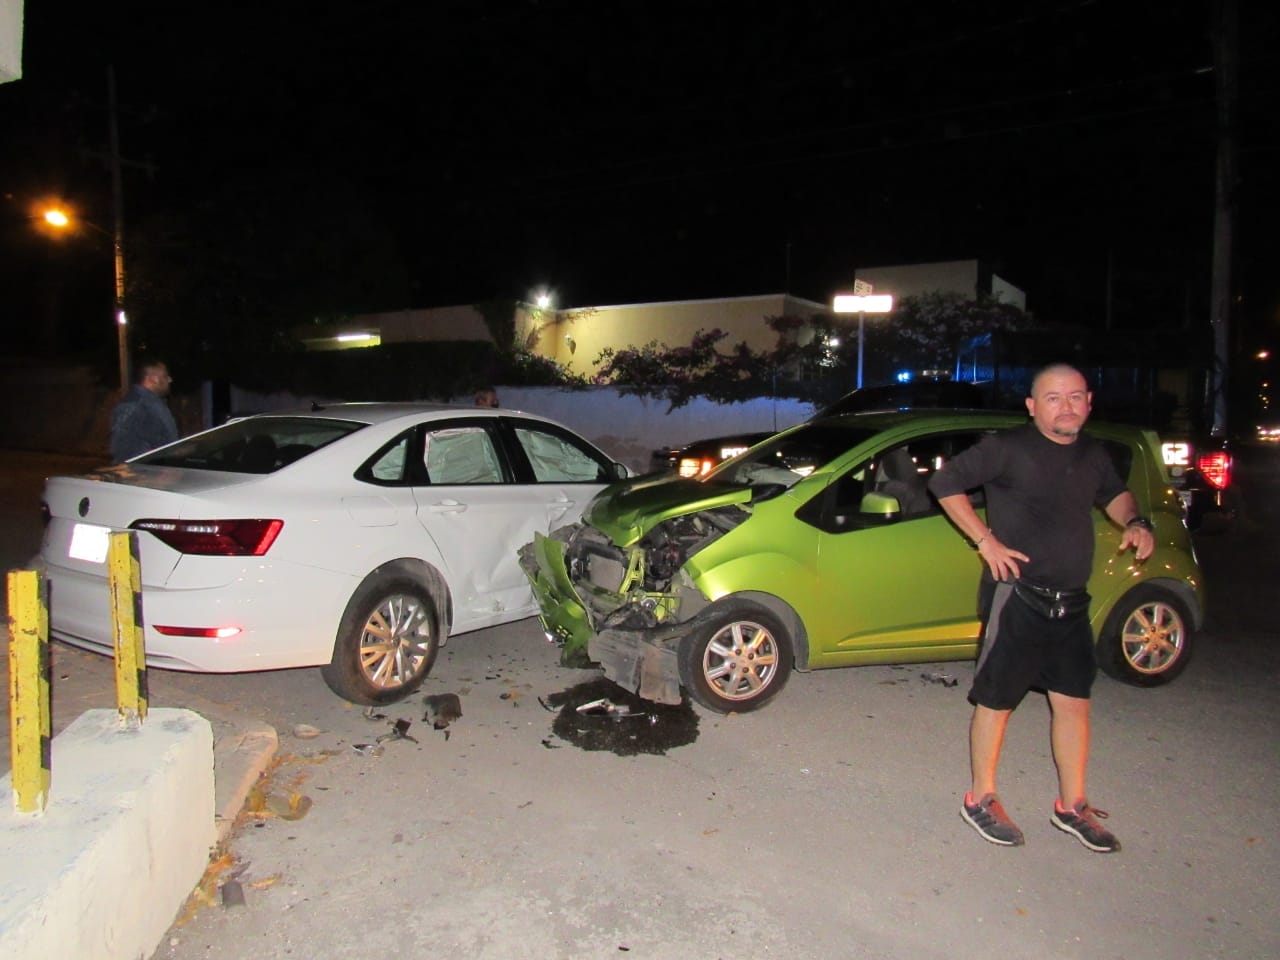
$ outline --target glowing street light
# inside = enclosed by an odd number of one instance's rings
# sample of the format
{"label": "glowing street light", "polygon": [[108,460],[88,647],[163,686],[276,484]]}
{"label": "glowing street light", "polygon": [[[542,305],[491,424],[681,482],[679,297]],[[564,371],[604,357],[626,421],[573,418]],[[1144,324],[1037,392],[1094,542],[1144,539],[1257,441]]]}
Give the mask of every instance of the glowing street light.
{"label": "glowing street light", "polygon": [[88,220],[75,218],[65,210],[55,207],[44,211],[43,218],[48,224],[60,230],[71,229],[78,225],[84,225],[109,238],[113,243],[115,292],[113,312],[117,333],[120,390],[127,391],[130,385],[129,368],[127,315],[125,309],[125,280],[122,232],[118,216],[114,233],[110,233]]}
{"label": "glowing street light", "polygon": [[872,295],[870,284],[858,280],[854,287],[860,291],[854,294],[836,295],[833,301],[833,312],[837,314],[858,314],[858,355],[856,387],[860,389],[863,385],[864,331],[864,318],[867,313],[879,314],[892,312],[894,301],[893,295],[883,294]]}

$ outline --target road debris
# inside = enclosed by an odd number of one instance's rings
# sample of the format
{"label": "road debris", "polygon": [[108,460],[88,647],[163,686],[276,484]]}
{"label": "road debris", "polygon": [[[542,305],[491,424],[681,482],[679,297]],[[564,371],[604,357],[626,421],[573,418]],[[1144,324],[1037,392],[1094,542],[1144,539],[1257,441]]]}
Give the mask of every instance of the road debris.
{"label": "road debris", "polygon": [[452,693],[427,695],[424,699],[426,710],[423,718],[423,722],[430,722],[435,730],[445,730],[453,721],[463,717],[459,695]]}
{"label": "road debris", "polygon": [[631,694],[602,677],[538,699],[543,708],[557,714],[551,730],[557,738],[586,750],[606,750],[625,757],[640,754],[664,754],[668,749],[692,742],[697,736],[698,718],[687,701],[679,705],[655,704]]}
{"label": "road debris", "polygon": [[920,675],[921,680],[925,682],[941,685],[948,688],[957,686],[959,682],[958,679],[948,674],[931,672],[922,672]]}
{"label": "road debris", "polygon": [[392,724],[392,730],[374,739],[376,743],[382,743],[386,741],[404,740],[409,741],[414,743],[418,743],[417,739],[412,736],[408,735],[407,731],[411,726],[411,721],[404,719],[399,719]]}
{"label": "road debris", "polygon": [[232,879],[223,883],[220,889],[222,906],[226,908],[245,906],[245,899],[243,887],[239,881]]}
{"label": "road debris", "polygon": [[578,706],[575,710],[579,713],[590,716],[605,716],[615,720],[620,720],[626,718],[636,718],[647,719],[650,724],[657,724],[657,718],[654,714],[635,710],[627,704],[617,704],[607,698],[600,698]]}

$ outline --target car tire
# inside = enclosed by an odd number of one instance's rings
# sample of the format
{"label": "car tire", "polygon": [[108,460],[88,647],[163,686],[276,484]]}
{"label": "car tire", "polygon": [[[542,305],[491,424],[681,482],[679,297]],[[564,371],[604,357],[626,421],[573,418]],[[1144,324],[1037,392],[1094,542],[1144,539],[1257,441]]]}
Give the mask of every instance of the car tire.
{"label": "car tire", "polygon": [[792,639],[778,617],[761,605],[744,600],[727,600],[704,615],[698,627],[682,640],[679,652],[681,682],[695,702],[717,713],[748,712],[762,708],[781,691],[791,672],[794,655]]}
{"label": "car tire", "polygon": [[403,576],[370,579],[357,590],[348,604],[338,630],[331,662],[320,669],[326,684],[338,695],[352,702],[365,705],[384,705],[404,699],[420,687],[434,664],[440,645],[442,629],[435,602],[422,584]]}
{"label": "car tire", "polygon": [[1158,686],[1172,681],[1185,669],[1192,653],[1192,619],[1185,603],[1169,590],[1149,584],[1136,587],[1122,597],[1110,614],[1099,636],[1096,649],[1100,668],[1114,678],[1139,686]]}

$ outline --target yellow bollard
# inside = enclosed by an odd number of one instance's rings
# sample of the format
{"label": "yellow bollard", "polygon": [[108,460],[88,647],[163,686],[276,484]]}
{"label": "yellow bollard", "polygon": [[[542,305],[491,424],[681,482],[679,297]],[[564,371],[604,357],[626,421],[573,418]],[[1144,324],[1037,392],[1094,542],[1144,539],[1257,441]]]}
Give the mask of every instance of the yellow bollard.
{"label": "yellow bollard", "polygon": [[148,696],[144,643],[140,569],[136,532],[118,531],[110,533],[107,559],[112,611],[117,704],[121,719],[126,724],[139,724],[146,719]]}
{"label": "yellow bollard", "polygon": [[44,582],[34,570],[15,570],[8,573],[7,582],[10,639],[9,658],[11,771],[15,808],[18,813],[42,813],[47,805],[50,782],[51,740],[50,685],[50,657],[48,635],[48,612],[44,594]]}

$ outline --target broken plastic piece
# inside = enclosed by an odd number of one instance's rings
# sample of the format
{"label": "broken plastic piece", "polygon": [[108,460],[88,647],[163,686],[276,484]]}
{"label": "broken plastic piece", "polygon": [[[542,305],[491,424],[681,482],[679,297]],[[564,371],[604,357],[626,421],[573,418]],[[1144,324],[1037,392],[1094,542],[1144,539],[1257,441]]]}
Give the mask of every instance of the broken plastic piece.
{"label": "broken plastic piece", "polygon": [[590,716],[603,716],[618,720],[635,717],[647,717],[651,724],[656,724],[656,715],[634,712],[631,706],[624,704],[617,704],[607,698],[601,698],[582,704],[575,709],[578,713]]}
{"label": "broken plastic piece", "polygon": [[381,757],[384,752],[384,748],[378,744],[361,743],[356,744],[351,744],[354,750],[362,755],[376,757]]}
{"label": "broken plastic piece", "polygon": [[390,740],[405,740],[416,743],[418,742],[415,738],[407,734],[407,730],[411,727],[411,721],[404,719],[399,719],[392,725],[393,729],[387,733],[376,738],[375,743],[381,743]]}

